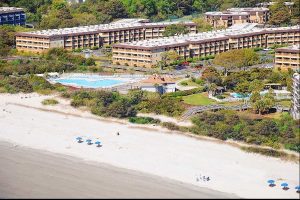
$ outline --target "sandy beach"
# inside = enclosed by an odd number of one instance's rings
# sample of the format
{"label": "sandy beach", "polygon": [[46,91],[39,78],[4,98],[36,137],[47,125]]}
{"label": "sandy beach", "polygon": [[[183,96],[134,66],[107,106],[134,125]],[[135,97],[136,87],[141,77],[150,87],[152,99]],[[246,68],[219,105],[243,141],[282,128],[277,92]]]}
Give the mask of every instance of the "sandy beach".
{"label": "sandy beach", "polygon": [[[94,116],[88,112],[81,111],[71,107],[66,100],[59,99],[59,104],[55,106],[42,106],[41,101],[47,97],[34,94],[27,95],[21,94],[14,95],[0,94],[0,141],[12,143],[17,145],[78,158],[88,162],[96,162],[111,165],[119,168],[136,171],[160,177],[170,183],[177,185],[178,182],[188,185],[196,186],[200,189],[205,188],[223,192],[231,197],[238,196],[244,198],[296,198],[300,197],[295,191],[294,187],[299,184],[299,163],[288,162],[255,154],[246,153],[230,145],[197,139],[178,134],[168,132],[159,127],[144,128],[119,121],[103,120]],[[101,148],[83,143],[79,144],[74,139],[79,136],[94,140],[99,140],[104,144]],[[270,189],[267,183],[268,178],[276,180],[277,186]],[[280,188],[281,182],[288,182],[291,189],[285,191]],[[210,181],[195,180],[200,175],[210,177]],[[170,196],[177,194],[172,190]],[[115,132],[121,132],[118,137]],[[189,190],[195,190],[191,186]],[[176,186],[165,186],[171,188]],[[159,196],[159,190],[156,195]]]}
{"label": "sandy beach", "polygon": [[101,164],[93,162],[82,162],[82,160],[74,157],[64,156],[38,150],[34,150],[23,147],[16,146],[9,143],[0,142],[0,157],[1,161],[0,176],[0,198],[128,198],[132,197],[145,198],[232,198],[235,196],[187,184],[180,183],[180,182],[147,174],[115,167],[110,165]]}

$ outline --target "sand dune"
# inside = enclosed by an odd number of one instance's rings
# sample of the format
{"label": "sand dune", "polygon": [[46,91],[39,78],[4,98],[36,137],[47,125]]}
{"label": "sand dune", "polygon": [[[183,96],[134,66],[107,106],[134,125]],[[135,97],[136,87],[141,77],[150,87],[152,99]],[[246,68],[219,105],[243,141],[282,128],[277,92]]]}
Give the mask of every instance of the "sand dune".
{"label": "sand dune", "polygon": [[[243,152],[237,148],[224,144],[200,140],[182,135],[166,133],[164,129],[157,127],[151,129],[131,128],[136,126],[122,123],[101,120],[87,112],[82,112],[68,106],[68,102],[61,101],[59,105],[53,107],[49,106],[45,107],[40,102],[47,97],[35,95],[30,98],[21,99],[21,95],[2,95],[0,97],[0,140],[32,148],[81,158],[87,161],[94,161],[158,176],[204,188],[208,188],[246,198],[296,198],[300,196],[295,192],[294,187],[299,184],[299,163],[286,162],[278,159]],[[79,144],[74,140],[78,136],[95,140],[100,139],[104,147],[98,148],[93,145]],[[195,181],[199,174],[211,177],[210,182]],[[278,185],[283,182],[289,182],[291,189],[284,192]],[[277,186],[273,188],[268,188],[267,179],[276,179]],[[48,112],[39,108],[49,109],[56,112]],[[115,135],[118,130],[121,136]]]}

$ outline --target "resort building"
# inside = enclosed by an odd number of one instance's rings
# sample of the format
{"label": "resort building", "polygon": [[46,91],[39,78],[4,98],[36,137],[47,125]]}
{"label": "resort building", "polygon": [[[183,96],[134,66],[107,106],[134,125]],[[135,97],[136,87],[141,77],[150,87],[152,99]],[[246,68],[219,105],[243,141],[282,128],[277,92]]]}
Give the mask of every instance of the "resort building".
{"label": "resort building", "polygon": [[272,28],[257,28],[255,23],[248,23],[233,26],[227,29],[193,34],[189,34],[171,37],[167,37],[156,39],[116,44],[114,44],[112,50],[113,54],[112,58],[114,64],[126,65],[144,67],[151,67],[157,65],[158,62],[162,60],[161,53],[172,50],[176,51],[178,55],[185,59],[191,57],[198,57],[217,54],[233,49],[250,48],[261,47],[266,48],[276,44],[299,45],[300,41],[300,26]]}
{"label": "resort building", "polygon": [[300,75],[299,73],[295,73],[293,76],[293,86],[292,99],[292,103],[291,114],[295,120],[299,120],[300,118]]}
{"label": "resort building", "polygon": [[0,25],[6,25],[4,24],[11,25],[25,25],[26,23],[26,15],[23,9],[22,8],[10,7],[0,7]]}
{"label": "resort building", "polygon": [[267,8],[261,7],[258,7],[254,8],[231,8],[226,10],[228,11],[220,12],[207,12],[205,13],[206,19],[206,21],[210,23],[214,28],[223,27],[227,28],[235,24],[248,23],[258,23],[263,24],[267,22],[269,18],[269,9]]}
{"label": "resort building", "polygon": [[252,8],[233,8],[227,9],[227,11],[232,12],[245,12],[249,13],[250,16],[249,21],[251,23],[256,23],[263,24],[268,22],[270,13],[268,8],[260,7],[256,7]]}
{"label": "resort building", "polygon": [[232,12],[226,11],[224,12],[206,12],[205,15],[206,16],[205,18],[207,22],[211,24],[214,28],[220,27],[223,28],[227,28],[235,24],[249,23],[250,21],[250,14],[247,12]]}
{"label": "resort building", "polygon": [[145,91],[156,92],[162,94],[176,91],[176,85],[175,81],[172,77],[168,76],[162,76],[155,74],[154,75],[149,77],[149,78],[138,83],[133,87],[135,87]]}
{"label": "resort building", "polygon": [[[257,3],[256,6],[259,6],[267,8],[275,4],[277,2],[263,2],[261,3]],[[284,4],[287,8],[288,7],[290,13],[292,12],[292,8],[294,4],[294,2],[284,2]]]}
{"label": "resort building", "polygon": [[55,47],[60,47],[68,50],[72,50],[80,48],[85,48],[100,47],[117,43],[137,41],[162,37],[165,29],[168,25],[181,23],[187,27],[190,33],[196,33],[196,24],[192,22],[165,22],[151,23],[146,19],[125,19],[107,24],[84,26],[69,28],[45,30],[38,31],[17,33],[16,36],[16,46],[18,50],[37,52],[40,52]]}
{"label": "resort building", "polygon": [[293,69],[294,70],[299,70],[300,68],[300,45],[298,44],[299,45],[288,46],[290,47],[279,48],[275,49],[275,67],[280,67],[280,68],[285,70],[289,68]]}

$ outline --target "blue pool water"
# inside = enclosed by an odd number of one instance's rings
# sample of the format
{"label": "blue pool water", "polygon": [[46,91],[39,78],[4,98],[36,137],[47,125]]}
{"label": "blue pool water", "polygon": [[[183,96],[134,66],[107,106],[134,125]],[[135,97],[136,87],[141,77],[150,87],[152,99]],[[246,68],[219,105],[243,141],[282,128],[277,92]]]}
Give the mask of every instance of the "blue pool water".
{"label": "blue pool water", "polygon": [[245,98],[249,97],[249,94],[244,95],[237,93],[231,93],[230,95],[235,98]]}
{"label": "blue pool water", "polygon": [[114,78],[103,78],[100,76],[98,77],[75,77],[61,78],[51,80],[54,82],[60,83],[64,85],[69,85],[78,87],[91,88],[103,88],[115,86],[126,82],[125,80],[121,80]]}

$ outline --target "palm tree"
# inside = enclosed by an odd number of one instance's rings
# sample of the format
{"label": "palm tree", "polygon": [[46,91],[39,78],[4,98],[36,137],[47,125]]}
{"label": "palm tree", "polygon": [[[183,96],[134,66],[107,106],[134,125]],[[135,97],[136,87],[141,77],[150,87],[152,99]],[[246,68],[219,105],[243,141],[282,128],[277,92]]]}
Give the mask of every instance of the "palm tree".
{"label": "palm tree", "polygon": [[208,85],[208,93],[209,93],[213,94],[211,95],[214,96],[217,88],[217,85],[214,83],[212,83]]}

